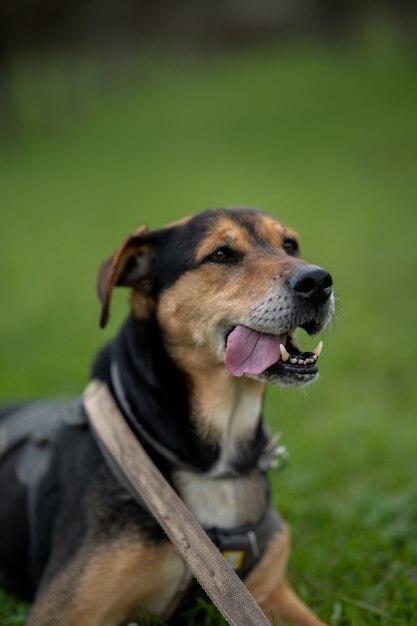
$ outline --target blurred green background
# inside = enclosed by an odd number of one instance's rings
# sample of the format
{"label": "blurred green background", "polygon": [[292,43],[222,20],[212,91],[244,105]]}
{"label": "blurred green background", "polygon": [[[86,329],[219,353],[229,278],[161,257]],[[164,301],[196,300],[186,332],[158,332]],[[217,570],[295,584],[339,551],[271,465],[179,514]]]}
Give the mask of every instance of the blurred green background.
{"label": "blurred green background", "polygon": [[[268,389],[265,413],[270,425],[282,432],[291,453],[291,464],[283,474],[272,475],[275,504],[292,525],[294,546],[288,575],[300,594],[330,625],[417,625],[416,347],[417,108],[416,53],[391,21],[361,22],[354,35],[340,39],[317,36],[260,37],[249,45],[211,46],[209,50],[151,44],[138,50],[117,47],[107,59],[81,47],[31,53],[24,46],[5,75],[1,124],[0,169],[1,234],[0,261],[1,308],[0,393],[2,399],[79,393],[86,383],[93,354],[116,331],[127,311],[127,291],[116,293],[110,325],[104,332],[98,329],[99,307],[94,290],[97,266],[128,233],[144,222],[155,227],[208,207],[247,204],[266,209],[301,232],[303,257],[332,271],[338,303],[334,324],[325,332],[320,381],[306,390]],[[21,623],[22,606],[0,595],[0,626]],[[304,336],[303,348],[317,342]]]}

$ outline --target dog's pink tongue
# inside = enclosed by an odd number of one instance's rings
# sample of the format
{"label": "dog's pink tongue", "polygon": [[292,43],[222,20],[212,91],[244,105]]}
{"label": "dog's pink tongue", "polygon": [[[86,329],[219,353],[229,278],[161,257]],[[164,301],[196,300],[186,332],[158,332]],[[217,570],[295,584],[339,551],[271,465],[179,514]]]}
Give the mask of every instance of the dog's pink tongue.
{"label": "dog's pink tongue", "polygon": [[239,324],[229,335],[227,340],[226,357],[225,362],[228,370],[234,376],[241,376],[246,374],[258,375],[280,359],[279,341],[281,339],[274,335],[260,333]]}

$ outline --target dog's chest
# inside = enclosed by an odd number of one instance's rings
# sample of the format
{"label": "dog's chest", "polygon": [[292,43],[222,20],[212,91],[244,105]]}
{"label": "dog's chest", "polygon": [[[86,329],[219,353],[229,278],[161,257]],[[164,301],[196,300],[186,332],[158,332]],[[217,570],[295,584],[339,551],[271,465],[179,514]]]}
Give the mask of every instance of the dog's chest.
{"label": "dog's chest", "polygon": [[210,439],[218,444],[220,452],[219,458],[209,472],[211,477],[218,478],[232,472],[236,463],[239,465],[239,455],[243,449],[251,445],[254,439],[257,427],[259,423],[262,403],[262,392],[257,388],[252,387],[252,381],[243,381],[238,380],[228,392],[222,393],[221,387],[214,385],[210,400],[200,406],[199,413],[197,420],[204,425],[202,430],[210,433]]}
{"label": "dog's chest", "polygon": [[217,527],[225,529],[234,528],[245,524],[256,523],[267,506],[267,491],[263,480],[257,471],[249,476],[234,478],[215,478],[205,475],[199,475],[191,472],[180,470],[174,474],[174,481],[179,491],[181,497],[203,527]]}
{"label": "dog's chest", "polygon": [[259,423],[262,400],[262,395],[257,388],[253,389],[251,383],[244,384],[237,380],[231,392],[222,394],[219,390],[221,386],[212,386],[213,392],[210,396],[206,394],[197,418],[219,445],[220,453],[219,458],[210,471],[204,474],[183,470],[175,472],[174,481],[182,498],[201,524],[205,527],[233,528],[245,524],[256,522],[266,507],[266,491],[263,478],[256,468],[244,476],[230,477],[241,450],[246,446],[250,446]]}

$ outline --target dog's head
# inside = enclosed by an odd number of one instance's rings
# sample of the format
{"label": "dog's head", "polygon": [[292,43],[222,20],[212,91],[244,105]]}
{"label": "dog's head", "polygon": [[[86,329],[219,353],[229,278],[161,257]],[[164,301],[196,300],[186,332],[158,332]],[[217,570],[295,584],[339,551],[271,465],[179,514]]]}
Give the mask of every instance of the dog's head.
{"label": "dog's head", "polygon": [[186,371],[225,367],[233,377],[246,376],[281,385],[302,385],[317,378],[317,362],[320,344],[315,352],[302,352],[294,340],[294,330],[300,326],[311,335],[321,331],[331,318],[334,310],[332,279],[328,271],[299,259],[298,235],[294,231],[264,212],[249,207],[210,210],[155,231],[140,227],[102,265],[99,272],[98,289],[102,305],[101,326],[107,323],[112,288],[117,285],[131,286],[133,290],[132,303],[133,312],[138,318],[154,314],[158,320],[169,354]]}

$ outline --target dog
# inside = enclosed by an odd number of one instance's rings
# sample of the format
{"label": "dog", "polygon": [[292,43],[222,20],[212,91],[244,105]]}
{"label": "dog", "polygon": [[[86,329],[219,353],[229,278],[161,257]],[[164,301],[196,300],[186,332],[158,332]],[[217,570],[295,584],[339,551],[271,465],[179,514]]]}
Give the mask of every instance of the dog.
{"label": "dog", "polygon": [[[291,539],[286,521],[270,511],[270,491],[265,469],[261,463],[271,439],[261,417],[265,383],[283,386],[302,386],[317,379],[319,349],[304,353],[293,338],[296,327],[314,335],[325,327],[334,313],[332,278],[326,270],[300,259],[298,234],[267,213],[246,206],[223,209],[210,209],[157,230],[140,227],[99,267],[98,292],[101,303],[101,327],[107,324],[113,288],[120,285],[131,289],[131,310],[118,335],[103,348],[93,363],[91,377],[106,383],[117,405],[151,458],[238,572],[271,623],[304,626],[325,626],[296,595],[284,577]],[[10,437],[0,462],[0,568],[4,584],[24,597],[34,600],[26,625],[30,626],[119,626],[134,621],[142,624],[149,612],[173,624],[186,623],[187,611],[199,592],[191,574],[148,510],[135,502],[104,459],[90,431],[79,398],[68,402],[24,404],[3,409],[0,420],[3,431],[30,420],[30,435]]]}

